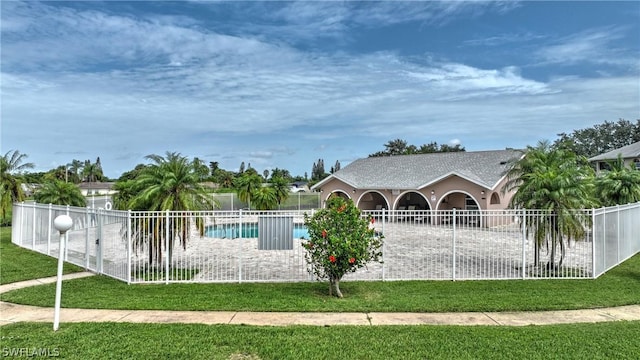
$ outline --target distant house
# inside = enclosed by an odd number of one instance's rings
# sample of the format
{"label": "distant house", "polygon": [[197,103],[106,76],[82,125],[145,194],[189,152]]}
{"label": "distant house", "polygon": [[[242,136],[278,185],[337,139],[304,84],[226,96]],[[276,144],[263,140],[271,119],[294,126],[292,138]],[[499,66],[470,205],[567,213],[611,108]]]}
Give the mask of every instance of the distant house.
{"label": "distant house", "polygon": [[296,193],[301,192],[305,192],[309,191],[309,189],[307,185],[307,182],[301,181],[297,181],[290,184],[290,191]]}
{"label": "distant house", "polygon": [[116,191],[112,189],[115,183],[111,182],[81,182],[78,186],[84,196],[110,195],[114,194]]}
{"label": "distant house", "polygon": [[626,167],[633,164],[636,169],[640,170],[640,141],[632,144],[610,151],[594,157],[590,158],[589,161],[595,164],[596,170],[598,172],[608,169],[608,162],[617,159],[620,154],[624,160]]}
{"label": "distant house", "polygon": [[29,197],[34,195],[37,190],[41,187],[41,184],[33,183],[21,183],[21,188],[26,197]]}
{"label": "distant house", "polygon": [[514,161],[522,157],[523,153],[517,150],[500,150],[496,151],[457,152],[362,158],[357,160],[314,185],[311,190],[320,190],[323,203],[331,195],[337,195],[352,199],[361,210],[391,209],[398,210],[450,210],[454,209],[482,211],[487,210],[501,210],[507,208],[513,193],[503,193],[502,188],[506,180],[506,173]]}

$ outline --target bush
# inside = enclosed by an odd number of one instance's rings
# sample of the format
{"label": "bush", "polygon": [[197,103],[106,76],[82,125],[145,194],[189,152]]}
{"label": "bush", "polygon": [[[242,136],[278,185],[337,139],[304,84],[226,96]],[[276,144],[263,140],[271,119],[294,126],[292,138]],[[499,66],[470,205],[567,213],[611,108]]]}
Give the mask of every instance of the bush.
{"label": "bush", "polygon": [[308,229],[310,239],[302,244],[306,250],[305,259],[310,267],[309,272],[315,275],[320,279],[328,279],[330,283],[329,295],[333,295],[334,290],[337,297],[343,297],[339,287],[339,282],[346,273],[353,272],[372,261],[380,262],[383,236],[376,233],[373,227],[374,217],[363,218],[359,210],[351,200],[346,200],[340,197],[332,197],[327,202],[327,207],[318,211],[310,217],[305,213],[305,224]]}

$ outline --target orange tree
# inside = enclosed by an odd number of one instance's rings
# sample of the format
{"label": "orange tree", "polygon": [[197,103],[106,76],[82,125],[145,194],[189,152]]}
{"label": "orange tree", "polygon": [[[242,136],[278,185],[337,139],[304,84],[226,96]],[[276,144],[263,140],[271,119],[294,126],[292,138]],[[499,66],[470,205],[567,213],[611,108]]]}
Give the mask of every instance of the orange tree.
{"label": "orange tree", "polygon": [[305,224],[308,229],[310,240],[303,241],[302,245],[306,249],[305,258],[310,267],[309,272],[315,275],[320,279],[328,279],[330,283],[329,294],[342,298],[342,294],[339,287],[340,280],[347,273],[353,272],[372,261],[381,262],[383,236],[375,232],[373,226],[374,220],[371,216],[362,217],[360,211],[351,200],[346,200],[340,197],[332,197],[327,202],[327,207],[318,211],[311,216],[305,214]]}

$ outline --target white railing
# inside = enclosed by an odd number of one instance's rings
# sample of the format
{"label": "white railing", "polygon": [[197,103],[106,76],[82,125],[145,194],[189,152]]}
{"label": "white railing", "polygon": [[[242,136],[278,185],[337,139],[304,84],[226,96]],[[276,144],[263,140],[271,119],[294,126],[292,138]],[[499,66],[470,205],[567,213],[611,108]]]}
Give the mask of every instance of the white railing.
{"label": "white railing", "polygon": [[[131,283],[156,282],[285,282],[314,280],[307,270],[301,241],[307,236],[304,226],[304,213],[311,215],[314,210],[289,211],[133,212],[20,203],[13,206],[12,241],[19,245],[54,257],[58,256],[59,237],[53,227],[53,219],[60,214],[68,214],[74,219],[74,227],[68,233],[66,260],[87,269]],[[375,263],[347,276],[344,280],[469,280],[494,279],[594,278],[640,251],[640,203],[631,205],[575,212],[582,223],[584,234],[578,238],[557,240],[555,249],[550,234],[536,242],[533,231],[551,223],[549,214],[534,210],[466,211],[366,211],[362,214],[374,216],[376,230],[384,235],[383,264]]]}

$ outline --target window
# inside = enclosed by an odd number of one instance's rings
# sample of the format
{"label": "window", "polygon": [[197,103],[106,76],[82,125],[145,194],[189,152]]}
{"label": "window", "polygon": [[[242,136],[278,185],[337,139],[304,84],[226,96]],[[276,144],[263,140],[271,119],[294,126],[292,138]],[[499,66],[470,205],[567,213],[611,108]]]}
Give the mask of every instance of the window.
{"label": "window", "polygon": [[599,170],[606,170],[606,171],[610,170],[610,165],[606,162],[599,162]]}
{"label": "window", "polygon": [[635,158],[634,161],[635,168],[638,170],[640,170],[640,158]]}
{"label": "window", "polygon": [[498,194],[494,192],[495,193],[492,193],[490,201],[490,204],[494,205],[496,204],[500,204],[500,199]]}

